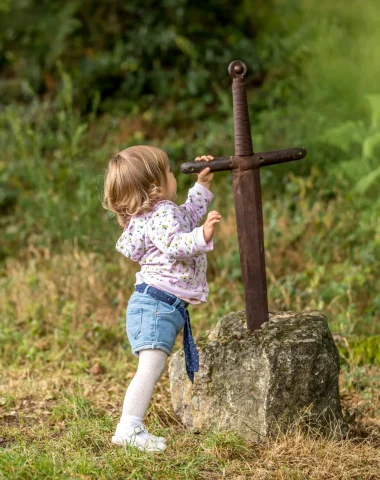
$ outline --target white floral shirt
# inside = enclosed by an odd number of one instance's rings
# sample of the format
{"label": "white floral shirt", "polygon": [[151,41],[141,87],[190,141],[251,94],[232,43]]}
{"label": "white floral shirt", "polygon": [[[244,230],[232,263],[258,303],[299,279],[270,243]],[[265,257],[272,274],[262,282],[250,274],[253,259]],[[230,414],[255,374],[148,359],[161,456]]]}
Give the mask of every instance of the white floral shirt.
{"label": "white floral shirt", "polygon": [[175,295],[184,300],[194,304],[206,301],[209,291],[206,279],[207,262],[206,252],[213,250],[213,241],[206,243],[203,233],[203,226],[197,227],[203,218],[214,195],[205,187],[197,183],[189,190],[186,202],[180,206],[168,200],[164,200],[157,203],[151,212],[133,216],[116,244],[116,250],[141,265],[141,271],[136,274],[136,284],[144,282]]}

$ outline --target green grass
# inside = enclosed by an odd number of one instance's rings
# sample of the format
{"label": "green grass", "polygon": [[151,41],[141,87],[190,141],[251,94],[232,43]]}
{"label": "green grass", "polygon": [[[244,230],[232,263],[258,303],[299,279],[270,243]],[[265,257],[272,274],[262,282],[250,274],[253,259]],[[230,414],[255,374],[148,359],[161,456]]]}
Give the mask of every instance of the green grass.
{"label": "green grass", "polygon": [[[136,369],[137,359],[132,354],[125,335],[125,305],[133,287],[135,266],[117,254],[113,259],[65,246],[62,253],[51,254],[47,249],[33,249],[26,258],[7,260],[1,281],[0,302],[1,334],[0,393],[0,478],[12,479],[107,478],[156,479],[282,478],[291,480],[295,478],[330,479],[332,474],[339,478],[375,478],[379,475],[380,417],[380,370],[367,364],[360,367],[356,355],[348,355],[343,366],[340,389],[346,417],[350,423],[350,437],[342,442],[317,436],[307,437],[298,430],[261,443],[249,443],[228,432],[205,431],[198,435],[186,431],[172,411],[167,370],[157,385],[145,422],[153,433],[167,437],[169,449],[163,454],[151,454],[113,446],[110,441],[120,414],[125,390]],[[239,278],[231,278],[226,288],[229,264],[217,266],[222,260],[216,256],[211,262],[215,269],[210,285],[211,297],[207,304],[193,309],[192,320],[194,334],[198,335],[213,327],[223,314],[243,308]],[[272,307],[286,307],[285,298],[293,305],[292,294],[287,285],[270,278],[270,296],[277,288],[280,293]],[[234,228],[231,217],[221,228],[219,241],[221,250],[227,251],[231,240],[228,232]],[[300,309],[312,307],[318,296],[302,296]],[[179,335],[174,350],[180,347],[182,340]],[[269,256],[269,267],[276,272],[276,265],[272,265]],[[337,298],[333,305],[344,305]],[[342,341],[351,338],[340,335]],[[351,351],[349,343],[344,352]]]}
{"label": "green grass", "polygon": [[[165,453],[144,453],[129,447],[119,447],[111,444],[110,439],[117,421],[121,403],[121,394],[126,382],[110,367],[107,374],[72,376],[61,366],[60,374],[48,376],[39,372],[27,374],[31,384],[12,373],[5,384],[14,391],[16,398],[5,410],[0,410],[2,418],[0,429],[0,479],[59,479],[63,478],[136,479],[203,479],[234,478],[249,479],[282,478],[286,479],[303,478],[321,479],[338,478],[376,478],[380,471],[378,450],[380,438],[373,415],[373,401],[363,404],[364,395],[353,397],[344,389],[346,413],[356,418],[351,427],[350,439],[339,441],[319,436],[306,436],[298,429],[260,443],[243,441],[239,436],[228,432],[205,431],[196,435],[186,431],[175,418],[170,407],[168,381],[166,373],[160,381],[147,415],[146,422],[153,433],[163,435],[167,438],[168,447]],[[126,365],[125,373],[132,372],[131,365]],[[374,395],[380,384],[372,385]]]}

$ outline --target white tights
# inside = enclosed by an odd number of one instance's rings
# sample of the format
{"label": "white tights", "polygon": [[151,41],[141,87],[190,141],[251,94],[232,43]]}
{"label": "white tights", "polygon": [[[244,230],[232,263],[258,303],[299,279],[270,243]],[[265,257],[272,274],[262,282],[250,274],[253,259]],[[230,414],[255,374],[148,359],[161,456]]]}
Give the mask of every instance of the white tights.
{"label": "white tights", "polygon": [[165,370],[166,362],[168,356],[166,352],[158,349],[147,349],[139,352],[139,361],[136,373],[129,385],[125,395],[121,420],[119,422],[126,426],[130,425],[134,423],[139,424],[147,410],[153,394],[154,388],[156,384]]}

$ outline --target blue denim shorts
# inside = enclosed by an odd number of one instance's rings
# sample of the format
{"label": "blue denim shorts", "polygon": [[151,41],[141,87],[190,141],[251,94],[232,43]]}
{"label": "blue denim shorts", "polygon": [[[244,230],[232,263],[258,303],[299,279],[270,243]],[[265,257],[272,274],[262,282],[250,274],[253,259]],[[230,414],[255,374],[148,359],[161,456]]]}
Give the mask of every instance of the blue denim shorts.
{"label": "blue denim shorts", "polygon": [[176,307],[182,300],[174,296],[178,300],[172,305],[155,299],[149,295],[144,293],[140,293],[135,291],[130,298],[127,308],[126,315],[126,327],[128,339],[130,343],[132,352],[136,356],[138,356],[138,351],[146,349],[159,349],[164,351],[170,355],[177,336],[183,328],[185,321],[178,309]]}

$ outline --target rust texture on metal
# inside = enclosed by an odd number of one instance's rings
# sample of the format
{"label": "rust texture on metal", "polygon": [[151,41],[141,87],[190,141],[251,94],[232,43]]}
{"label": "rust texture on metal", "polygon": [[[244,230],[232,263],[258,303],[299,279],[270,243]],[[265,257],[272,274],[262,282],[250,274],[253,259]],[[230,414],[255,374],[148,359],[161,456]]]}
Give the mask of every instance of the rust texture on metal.
{"label": "rust texture on metal", "polygon": [[233,80],[232,86],[233,106],[234,129],[235,147],[235,155],[238,156],[253,155],[253,150],[249,118],[248,105],[245,87],[244,78],[247,71],[246,65],[242,62],[237,60],[231,63],[229,67],[229,72]]}
{"label": "rust texture on metal", "polygon": [[258,168],[244,171],[234,170],[232,176],[234,199],[241,267],[244,290],[244,298],[247,322],[247,328],[252,331],[258,329],[268,318],[268,306],[265,264],[262,208],[261,197],[260,172]]}
{"label": "rust texture on metal", "polygon": [[307,152],[303,147],[257,153],[253,152],[249,118],[248,104],[245,90],[244,77],[247,72],[247,67],[241,60],[234,60],[228,67],[229,73],[233,80],[232,87],[234,126],[235,152],[234,156],[216,158],[211,162],[189,162],[182,164],[181,169],[183,173],[198,173],[208,166],[212,172],[231,170],[240,257],[244,290],[244,297],[248,330],[257,330],[268,318],[268,305],[265,263],[263,224],[260,172],[261,167],[290,161],[299,160],[305,157]]}
{"label": "rust texture on metal", "polygon": [[212,162],[201,161],[195,162],[186,162],[181,165],[181,172],[185,174],[198,173],[207,167],[209,167],[212,172],[231,170],[233,167],[232,159],[235,158],[231,156],[229,157],[219,157],[215,158]]}
{"label": "rust texture on metal", "polygon": [[260,167],[263,166],[273,165],[281,163],[303,159],[307,153],[306,149],[302,147],[297,147],[299,148],[294,148],[282,150],[274,151],[262,152],[254,155],[259,157]]}
{"label": "rust texture on metal", "polygon": [[229,67],[229,72],[232,79],[232,90],[234,123],[235,157],[240,157],[233,171],[233,189],[239,249],[243,283],[245,308],[247,313],[247,328],[252,331],[259,328],[269,318],[268,310],[266,276],[261,195],[260,174],[259,169],[251,167],[252,161],[253,149],[250,126],[248,106],[244,80],[247,69],[245,63],[238,61],[233,61]]}
{"label": "rust texture on metal", "polygon": [[[300,160],[306,156],[306,150],[302,147],[289,149],[256,153],[250,156],[238,157],[240,156],[217,157],[211,162],[202,161],[194,162],[186,162],[181,165],[181,172],[185,174],[198,173],[207,167],[213,172],[239,169],[243,170],[245,168],[247,169],[258,168],[269,165],[274,165],[291,161]],[[244,162],[244,167],[242,166],[241,162]]]}

